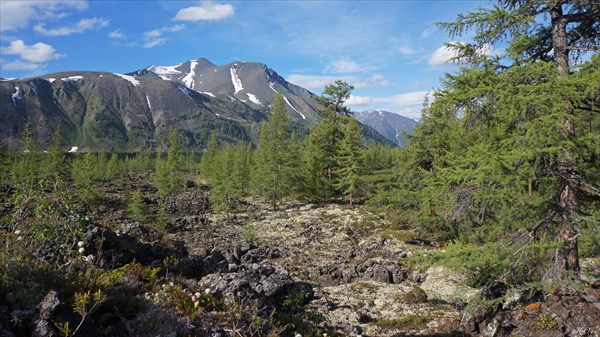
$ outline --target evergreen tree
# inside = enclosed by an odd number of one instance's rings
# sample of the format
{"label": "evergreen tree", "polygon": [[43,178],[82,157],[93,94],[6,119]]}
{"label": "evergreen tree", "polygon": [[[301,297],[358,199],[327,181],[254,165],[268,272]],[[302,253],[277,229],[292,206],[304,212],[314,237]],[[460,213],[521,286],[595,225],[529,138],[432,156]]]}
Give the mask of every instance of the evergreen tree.
{"label": "evergreen tree", "polygon": [[208,142],[207,149],[202,155],[200,165],[200,174],[205,178],[210,180],[212,176],[215,172],[215,159],[219,151],[218,146],[217,139],[215,134],[211,134]]}
{"label": "evergreen tree", "polygon": [[341,142],[339,151],[337,155],[337,169],[335,173],[339,177],[335,187],[341,190],[342,194],[348,198],[350,205],[352,205],[354,198],[359,190],[360,185],[360,181],[359,177],[363,170],[363,145],[362,131],[355,119],[348,119],[343,130],[344,137]]}
{"label": "evergreen tree", "polygon": [[[538,95],[540,105],[545,105],[544,112],[533,118],[543,130],[552,130],[556,135],[545,134],[547,138],[532,149],[523,149],[530,154],[521,158],[535,164],[527,171],[529,192],[534,185],[543,186],[542,178],[551,180],[550,186],[557,190],[547,192],[556,196],[552,207],[545,207],[545,212],[530,230],[531,237],[539,237],[537,232],[540,227],[549,226],[553,228],[561,245],[556,251],[552,279],[562,281],[569,274],[579,275],[578,240],[580,232],[576,225],[577,219],[581,214],[581,197],[585,195],[599,195],[593,183],[585,180],[576,167],[582,151],[578,146],[584,132],[576,132],[576,123],[582,113],[580,106],[585,106],[577,92],[571,91],[566,78],[571,73],[570,61],[586,51],[600,49],[600,27],[597,23],[600,16],[600,7],[596,2],[560,0],[555,1],[537,0],[500,0],[498,5],[491,9],[481,9],[466,15],[460,15],[456,22],[439,25],[453,36],[460,36],[473,28],[476,32],[473,45],[455,45],[462,57],[470,60],[475,64],[486,63],[486,59],[477,53],[508,36],[509,40],[508,54],[512,62],[511,68],[525,67],[528,62],[553,61],[554,69],[544,68],[544,76],[554,78],[556,83],[560,83],[560,90],[551,90],[552,95]],[[496,122],[481,113],[488,110],[485,104],[493,106],[494,101],[487,95],[488,100],[479,100],[481,120],[490,124]],[[516,110],[533,105],[519,100],[511,103]],[[532,73],[537,84],[556,89],[543,79]],[[506,73],[518,79],[519,74],[510,69]],[[526,69],[533,72],[540,69],[533,65]],[[531,176],[538,171],[539,181]],[[529,95],[521,90],[517,95]],[[499,64],[488,64],[500,69]],[[545,150],[539,149],[539,144],[543,144]],[[550,20],[539,20],[544,16]],[[545,165],[542,170],[541,163]]]}
{"label": "evergreen tree", "polygon": [[291,144],[291,140],[289,128],[289,122],[285,107],[285,103],[281,95],[278,95],[274,101],[270,120],[262,123],[261,128],[260,140],[256,154],[256,162],[254,167],[252,180],[254,185],[254,191],[274,204],[282,202],[283,198],[287,196],[291,193],[293,175],[290,175],[290,166],[293,160],[290,156]]}
{"label": "evergreen tree", "polygon": [[337,178],[334,173],[339,169],[337,160],[340,149],[340,143],[344,137],[343,124],[347,123],[346,115],[351,113],[343,104],[348,98],[353,87],[342,81],[338,80],[334,84],[326,86],[322,95],[316,99],[324,107],[320,112],[324,117],[313,129],[306,140],[306,149],[304,159],[304,174],[307,182],[306,189],[309,196],[316,199],[327,200],[333,196],[337,182]]}
{"label": "evergreen tree", "polygon": [[41,166],[43,171],[43,176],[52,184],[55,190],[63,182],[64,182],[70,171],[69,163],[67,162],[66,157],[67,153],[61,147],[61,141],[62,143],[60,128],[60,123],[56,129],[51,143],[46,155],[45,153]]}
{"label": "evergreen tree", "polygon": [[72,176],[76,185],[79,187],[79,195],[83,200],[90,201],[95,199],[97,195],[97,191],[94,182],[99,176],[97,170],[97,158],[95,154],[90,152],[83,155],[84,156],[73,161]]}
{"label": "evergreen tree", "polygon": [[119,171],[119,161],[118,156],[116,153],[112,153],[106,167],[106,177],[110,179],[114,178],[117,174]]}
{"label": "evergreen tree", "polygon": [[183,190],[185,187],[182,174],[182,170],[183,160],[179,143],[179,137],[176,130],[172,130],[169,134],[169,145],[167,151],[167,156],[166,160],[160,153],[157,156],[155,163],[155,171],[154,180],[158,195],[164,197],[170,193]]}

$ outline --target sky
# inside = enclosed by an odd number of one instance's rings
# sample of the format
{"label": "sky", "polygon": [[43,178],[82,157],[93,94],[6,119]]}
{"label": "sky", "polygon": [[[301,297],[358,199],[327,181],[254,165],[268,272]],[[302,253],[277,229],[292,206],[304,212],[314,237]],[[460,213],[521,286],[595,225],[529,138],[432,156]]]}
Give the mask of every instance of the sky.
{"label": "sky", "polygon": [[439,86],[444,73],[455,71],[457,66],[448,61],[453,55],[443,44],[452,40],[446,33],[437,29],[435,22],[452,22],[459,13],[466,13],[480,7],[490,7],[490,1],[462,0],[330,1],[109,1],[50,1],[0,1],[0,78],[24,78],[64,71],[79,70],[127,73],[153,65],[174,65],[202,57],[219,66],[240,60],[264,63],[290,82],[320,94],[324,86],[340,79],[356,87],[346,105],[354,111],[382,109],[418,120],[425,96]]}

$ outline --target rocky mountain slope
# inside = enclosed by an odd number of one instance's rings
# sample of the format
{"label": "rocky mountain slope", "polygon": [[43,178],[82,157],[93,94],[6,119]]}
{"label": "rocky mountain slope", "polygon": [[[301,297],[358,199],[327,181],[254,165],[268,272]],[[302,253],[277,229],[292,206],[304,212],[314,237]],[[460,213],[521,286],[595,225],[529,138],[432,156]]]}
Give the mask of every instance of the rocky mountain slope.
{"label": "rocky mountain slope", "polygon": [[266,113],[270,112],[270,107],[276,95],[281,94],[287,104],[286,107],[291,119],[303,123],[312,123],[318,120],[316,103],[314,101],[314,94],[305,89],[290,83],[264,64],[240,61],[221,66],[215,65],[206,59],[201,58],[172,66],[159,66],[153,65],[129,74],[134,76],[145,77],[155,77],[179,83],[191,89],[211,96],[234,97],[247,104],[252,108]]}
{"label": "rocky mountain slope", "polygon": [[[57,237],[54,243],[27,246],[27,256],[36,256],[88,271],[94,280],[89,282],[105,289],[106,301],[81,326],[80,334],[87,336],[247,336],[254,335],[307,336],[445,336],[599,336],[600,310],[577,294],[557,291],[549,296],[509,291],[498,281],[479,290],[460,284],[467,278],[456,271],[441,267],[425,268],[410,262],[417,256],[443,250],[436,243],[419,239],[414,231],[394,229],[383,217],[360,206],[303,204],[290,202],[277,209],[249,199],[235,212],[224,214],[214,213],[208,201],[209,188],[188,179],[186,192],[159,200],[147,174],[135,174],[101,182],[98,202],[92,207],[76,202],[71,210],[73,216],[85,216],[86,226],[82,237]],[[44,299],[28,306],[18,301],[23,292],[18,282],[12,282],[0,304],[0,331],[5,336],[55,336],[62,323],[82,320],[69,309],[69,286],[37,282],[47,274],[23,273],[27,296]],[[124,206],[124,189],[141,190],[148,220],[159,217],[160,202],[167,223],[163,228],[152,221],[133,221]],[[1,232],[8,237],[22,236],[17,242],[35,242],[28,230],[20,227],[13,232]],[[505,300],[494,309],[483,303],[504,296]],[[75,249],[63,251],[55,247],[61,244]],[[588,289],[588,294],[598,294],[600,289]]]}
{"label": "rocky mountain slope", "polygon": [[417,122],[409,118],[401,116],[397,114],[381,110],[373,110],[369,111],[366,111],[355,113],[354,116],[360,123],[370,126],[390,141],[397,145],[403,145],[406,141],[404,135],[405,133],[410,134]]}
{"label": "rocky mountain slope", "polygon": [[[314,93],[286,81],[274,71],[263,64],[248,62],[236,62],[222,66],[217,66],[202,58],[173,66],[152,66],[127,74],[79,71],[57,73],[33,78],[0,81],[0,141],[4,143],[16,143],[27,121],[32,124],[35,137],[40,144],[47,144],[59,125],[64,146],[76,146],[84,150],[95,150],[138,151],[146,148],[161,149],[171,128],[178,129],[184,138],[183,145],[192,148],[204,148],[211,133],[216,133],[222,142],[257,141],[261,122],[269,118],[272,103],[277,94],[281,94],[285,99],[288,114],[295,129],[302,135],[319,120]],[[364,135],[381,143],[387,143],[386,139],[370,128],[364,126]]]}

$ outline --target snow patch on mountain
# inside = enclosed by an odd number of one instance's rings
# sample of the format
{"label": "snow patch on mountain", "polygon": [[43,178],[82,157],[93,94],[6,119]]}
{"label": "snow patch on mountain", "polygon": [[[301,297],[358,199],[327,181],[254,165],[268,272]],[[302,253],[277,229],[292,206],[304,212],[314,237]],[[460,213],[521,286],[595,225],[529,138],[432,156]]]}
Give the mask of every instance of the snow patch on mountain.
{"label": "snow patch on mountain", "polygon": [[279,92],[274,88],[275,82],[269,81],[268,84],[269,88],[273,91],[277,93]]}
{"label": "snow patch on mountain", "polygon": [[13,93],[12,94],[12,100],[14,105],[16,106],[16,100],[22,100],[22,95],[21,97],[20,89],[18,87],[14,87],[16,91]]}
{"label": "snow patch on mountain", "polygon": [[82,77],[84,76],[75,75],[77,76],[72,76],[64,78],[61,78],[62,81],[67,82],[76,81],[84,78]]}
{"label": "snow patch on mountain", "polygon": [[186,88],[188,87],[178,86],[178,89],[187,96],[193,99],[191,96],[190,89]]}
{"label": "snow patch on mountain", "polygon": [[250,101],[258,105],[263,105],[255,95],[250,93],[247,93],[247,95]]}
{"label": "snow patch on mountain", "polygon": [[117,73],[113,73],[113,74],[122,78],[130,82],[135,86],[139,85],[141,83],[132,76]]}
{"label": "snow patch on mountain", "polygon": [[282,95],[282,96],[286,103],[304,119],[306,119],[305,115],[303,114],[292,105],[288,99],[288,98]]}
{"label": "snow patch on mountain", "polygon": [[29,83],[30,86],[35,95],[39,95],[38,92],[37,87],[33,81]]}
{"label": "snow patch on mountain", "polygon": [[231,78],[234,88],[235,92],[233,93],[236,94],[240,91],[244,89],[242,85],[242,83],[237,74],[237,69],[233,67],[231,67],[230,70]]}
{"label": "snow patch on mountain", "polygon": [[190,61],[190,71],[182,80],[184,84],[188,87],[193,89],[194,87],[194,83],[195,69],[198,63],[198,62],[194,60],[195,61]]}
{"label": "snow patch on mountain", "polygon": [[213,98],[216,97],[213,93],[209,92],[206,92],[200,91],[201,94],[207,95],[213,97]]}
{"label": "snow patch on mountain", "polygon": [[57,79],[53,78],[46,78],[47,81],[51,83],[52,83]]}
{"label": "snow patch on mountain", "polygon": [[151,109],[152,109],[150,101],[148,96],[146,95],[147,104],[150,110]]}
{"label": "snow patch on mountain", "polygon": [[178,65],[172,66],[155,66],[155,65],[147,67],[146,69],[156,74],[164,80],[170,80],[172,79],[168,76],[171,75],[177,75],[181,72],[175,69],[181,65],[179,63]]}

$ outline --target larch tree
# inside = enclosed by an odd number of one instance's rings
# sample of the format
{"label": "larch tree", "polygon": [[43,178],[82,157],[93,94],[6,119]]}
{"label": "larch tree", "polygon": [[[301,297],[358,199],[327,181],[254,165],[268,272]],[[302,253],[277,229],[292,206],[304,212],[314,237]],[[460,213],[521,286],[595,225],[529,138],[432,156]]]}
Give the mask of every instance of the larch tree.
{"label": "larch tree", "polygon": [[[581,213],[581,196],[599,198],[600,194],[593,182],[587,181],[577,166],[584,161],[581,144],[588,133],[577,132],[576,122],[591,109],[597,114],[597,107],[586,106],[586,99],[574,90],[570,79],[573,69],[572,65],[587,51],[599,50],[600,46],[600,3],[596,1],[578,0],[499,0],[492,9],[483,9],[464,15],[459,15],[455,22],[438,24],[454,38],[462,36],[473,29],[475,33],[472,44],[456,43],[452,45],[459,53],[457,59],[469,61],[479,67],[473,71],[477,77],[485,67],[486,75],[506,80],[514,90],[513,96],[504,95],[503,88],[494,88],[494,94],[488,89],[494,86],[489,82],[478,81],[479,95],[472,95],[470,103],[454,93],[455,101],[443,100],[450,105],[464,104],[459,109],[474,111],[476,104],[480,112],[478,116],[489,126],[501,124],[483,115],[498,106],[498,97],[513,100],[503,102],[505,111],[523,111],[526,117],[537,122],[538,131],[551,129],[554,135],[548,133],[542,143],[533,144],[529,156],[523,156],[519,163],[514,162],[512,168],[533,165],[528,174],[528,194],[532,193],[534,186],[544,186],[546,179],[553,188],[544,192],[554,195],[549,206],[542,207],[545,211],[536,222],[529,227],[528,234],[533,239],[541,228],[551,227],[556,234],[560,245],[555,252],[552,279],[562,281],[571,276],[578,278],[580,272],[578,250],[578,242],[581,232],[576,224]],[[508,41],[507,54],[503,61],[491,62],[481,55],[495,44]],[[515,125],[502,119],[503,127],[521,127],[529,122],[525,118],[520,124]],[[547,90],[534,95],[525,89],[530,85],[532,90]],[[554,69],[542,66],[538,62],[552,62]],[[523,137],[532,136],[535,129],[528,129]],[[524,101],[519,98],[528,95],[535,101]],[[522,76],[514,68],[523,69],[526,75]],[[575,83],[585,89],[590,85]]]}

